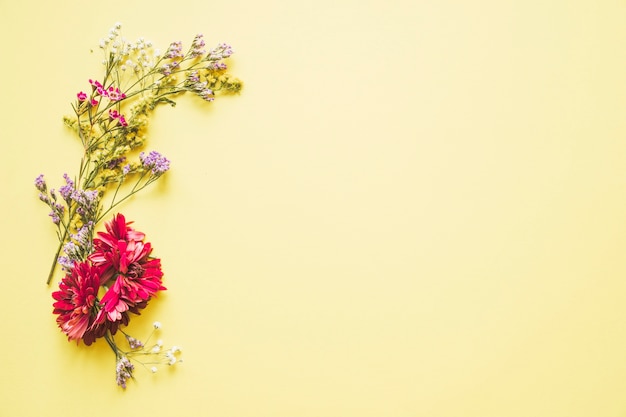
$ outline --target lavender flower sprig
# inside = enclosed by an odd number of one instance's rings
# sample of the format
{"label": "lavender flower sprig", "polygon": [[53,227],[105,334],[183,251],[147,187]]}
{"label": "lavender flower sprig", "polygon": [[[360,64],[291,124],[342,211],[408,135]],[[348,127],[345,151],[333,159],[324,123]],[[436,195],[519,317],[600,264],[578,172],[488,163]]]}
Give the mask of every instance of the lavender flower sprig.
{"label": "lavender flower sprig", "polygon": [[64,174],[64,184],[56,190],[49,188],[42,174],[34,181],[41,201],[48,205],[52,222],[56,226],[59,243],[47,280],[49,285],[58,263],[68,271],[77,262],[83,261],[91,253],[94,230],[103,217],[120,204],[158,179],[169,169],[170,161],[156,151],[140,153],[138,160],[133,160],[131,155],[145,143],[149,118],[156,107],[163,104],[175,105],[175,96],[189,92],[208,102],[213,102],[217,93],[238,93],[243,83],[226,72],[227,66],[224,60],[232,55],[232,47],[222,43],[207,52],[203,35],[196,35],[186,52],[181,41],[172,42],[163,55],[142,37],[131,43],[120,35],[121,25],[117,23],[99,43],[104,55],[104,76],[100,79],[90,79],[88,89],[76,93],[76,100],[72,105],[74,114],[64,119],[66,125],[75,131],[84,149],[76,177]]}

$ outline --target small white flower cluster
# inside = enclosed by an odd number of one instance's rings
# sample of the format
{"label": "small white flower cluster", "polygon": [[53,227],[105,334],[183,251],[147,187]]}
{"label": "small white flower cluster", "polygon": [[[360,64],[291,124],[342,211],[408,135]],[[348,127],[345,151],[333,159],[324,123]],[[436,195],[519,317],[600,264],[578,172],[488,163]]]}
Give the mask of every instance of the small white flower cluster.
{"label": "small white flower cluster", "polygon": [[182,350],[180,347],[175,345],[168,349],[164,349],[163,341],[159,339],[152,345],[147,344],[157,330],[161,330],[162,324],[156,320],[153,324],[153,330],[144,343],[127,335],[126,336],[128,342],[131,348],[131,352],[125,352],[126,356],[130,359],[145,366],[152,365],[149,369],[152,373],[158,372],[158,365],[166,365],[171,366],[184,361],[180,357]]}
{"label": "small white flower cluster", "polygon": [[117,22],[109,31],[108,36],[100,40],[100,48],[105,51],[105,58],[102,63],[106,66],[109,62],[109,54],[112,54],[113,63],[119,66],[122,71],[130,69],[137,73],[141,73],[148,69],[153,68],[160,55],[159,50],[152,50],[153,43],[141,37],[134,43],[128,42],[125,38],[120,36],[121,24]]}

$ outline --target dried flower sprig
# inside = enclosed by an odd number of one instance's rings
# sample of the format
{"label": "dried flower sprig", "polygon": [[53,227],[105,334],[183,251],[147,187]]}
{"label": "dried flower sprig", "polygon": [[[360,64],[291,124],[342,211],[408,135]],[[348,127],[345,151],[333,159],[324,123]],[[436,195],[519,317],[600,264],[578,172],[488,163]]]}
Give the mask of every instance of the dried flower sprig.
{"label": "dried flower sprig", "polygon": [[[53,296],[58,325],[70,340],[82,341],[89,345],[99,338],[104,338],[116,354],[118,384],[125,387],[128,379],[132,377],[134,366],[130,361],[142,355],[159,353],[161,344],[157,344],[147,351],[143,343],[125,334],[131,350],[126,352],[119,348],[113,336],[130,322],[130,313],[138,314],[158,292],[164,290],[160,259],[153,257],[150,243],[145,242],[145,235],[131,227],[122,214],[116,214],[106,225],[106,232],[95,232],[102,220],[122,203],[157,180],[170,169],[170,160],[156,151],[136,153],[145,143],[149,118],[159,105],[168,104],[174,107],[177,95],[189,92],[211,103],[219,93],[237,93],[242,89],[242,82],[228,74],[225,60],[233,54],[231,46],[222,43],[207,51],[203,35],[196,35],[186,52],[181,42],[172,42],[163,55],[142,37],[131,43],[120,35],[121,25],[117,23],[99,43],[103,53],[104,76],[99,79],[90,79],[86,90],[78,92],[72,106],[74,114],[64,118],[65,124],[75,132],[84,148],[76,176],[63,175],[64,183],[57,190],[49,188],[42,174],[34,180],[40,198],[50,209],[49,215],[55,227],[59,243],[46,281],[49,285],[58,264],[65,274]],[[176,349],[170,349],[162,359],[169,364],[176,363]]]}
{"label": "dried flower sprig", "polygon": [[[174,96],[189,92],[211,103],[218,92],[235,93],[241,90],[243,83],[226,72],[227,66],[224,60],[232,55],[232,47],[222,43],[206,53],[203,35],[196,35],[188,51],[183,53],[182,42],[172,42],[164,55],[154,48],[151,43],[140,38],[135,42],[129,42],[120,35],[121,24],[116,24],[100,42],[105,58],[103,62],[105,71],[102,80],[89,80],[89,92],[79,91],[73,104],[74,116],[64,118],[65,124],[75,131],[84,149],[77,176],[73,178],[64,173],[65,184],[59,188],[60,199],[54,190],[48,190],[43,175],[37,177],[35,184],[40,193],[39,198],[51,208],[50,216],[57,227],[57,233],[60,243],[47,280],[49,285],[58,263],[67,268],[70,262],[83,261],[91,248],[85,246],[93,236],[95,226],[118,205],[155,181],[169,169],[169,160],[155,151],[140,155],[139,161],[130,161],[131,152],[144,145],[149,118],[156,107],[162,104],[175,105]],[[121,196],[122,184],[135,182],[125,195]],[[113,188],[113,197],[105,201],[105,196]],[[66,255],[58,261],[62,250]]]}

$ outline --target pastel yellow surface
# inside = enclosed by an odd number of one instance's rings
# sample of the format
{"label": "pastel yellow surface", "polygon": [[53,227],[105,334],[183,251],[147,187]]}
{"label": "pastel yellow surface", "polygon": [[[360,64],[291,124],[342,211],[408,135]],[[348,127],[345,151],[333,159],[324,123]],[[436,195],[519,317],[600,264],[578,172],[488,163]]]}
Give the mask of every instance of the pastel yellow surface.
{"label": "pastel yellow surface", "polygon": [[[251,417],[592,417],[626,416],[626,93],[626,3],[619,1],[366,1],[362,0],[181,2],[113,1],[95,3],[0,0],[2,98],[1,112],[2,244],[0,416],[104,416],[119,415]],[[219,98],[210,106],[185,96],[176,108],[158,109],[147,148],[160,150],[173,161],[166,180],[120,208],[146,235],[163,261],[167,291],[130,324],[134,334],[147,333],[153,320],[162,321],[161,339],[184,348],[184,364],[153,374],[141,368],[125,392],[115,385],[114,358],[104,342],[88,348],[67,342],[54,323],[50,296],[60,277],[48,288],[44,283],[55,246],[54,231],[31,183],[40,172],[59,185],[63,172],[75,173],[81,150],[61,121],[76,93],[101,72],[98,41],[117,20],[127,38],[145,37],[164,49],[175,39],[188,44],[196,33],[203,32],[208,43],[229,42],[235,49],[230,70],[247,83],[241,96]]]}

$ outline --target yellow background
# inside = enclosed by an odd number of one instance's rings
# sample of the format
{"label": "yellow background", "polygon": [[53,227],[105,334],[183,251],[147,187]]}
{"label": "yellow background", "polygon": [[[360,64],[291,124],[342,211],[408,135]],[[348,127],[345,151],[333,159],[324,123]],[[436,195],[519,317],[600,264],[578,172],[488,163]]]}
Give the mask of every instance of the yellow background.
{"label": "yellow background", "polygon": [[[431,417],[626,416],[626,46],[626,2],[604,0],[458,1],[382,0],[123,2],[0,0],[2,96],[0,100],[2,204],[0,416],[120,415],[252,417]],[[89,348],[68,343],[53,321],[50,292],[44,283],[55,245],[53,228],[32,184],[39,172],[58,187],[63,172],[76,173],[81,148],[61,123],[76,93],[101,74],[97,44],[116,20],[123,23],[123,34],[132,41],[142,35],[164,49],[175,39],[188,44],[196,33],[203,32],[209,45],[228,41],[235,49],[230,70],[247,83],[241,96],[220,98],[209,107],[185,96],[176,108],[160,108],[153,121],[148,149],[158,149],[173,161],[166,180],[120,208],[146,234],[163,262],[168,290],[130,325],[138,336],[160,319],[164,342],[184,347],[184,364],[153,375],[139,368],[125,393],[115,385],[113,355],[102,341]]]}

